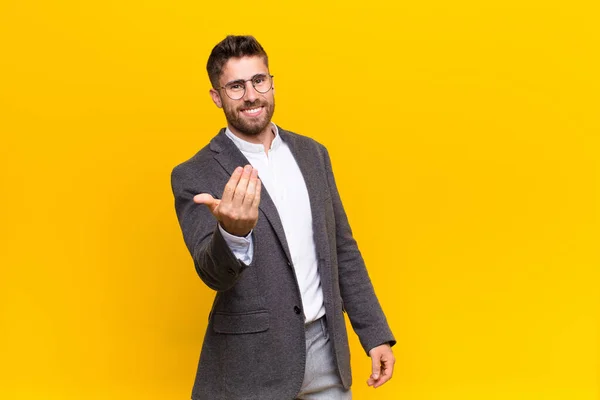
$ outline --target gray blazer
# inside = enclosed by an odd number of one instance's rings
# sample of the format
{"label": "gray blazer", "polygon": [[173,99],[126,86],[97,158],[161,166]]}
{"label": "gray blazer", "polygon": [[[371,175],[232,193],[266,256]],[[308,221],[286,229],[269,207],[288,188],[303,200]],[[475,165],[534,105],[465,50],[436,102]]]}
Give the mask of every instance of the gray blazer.
{"label": "gray blazer", "polygon": [[[282,224],[275,206],[266,189],[262,189],[258,222],[253,231],[254,255],[250,266],[236,259],[221,235],[214,217],[207,207],[193,203],[193,196],[199,193],[208,193],[220,199],[224,187],[235,168],[250,163],[222,130],[210,143],[189,160],[175,167],[172,173],[172,187],[175,198],[175,207],[185,242],[192,256],[197,273],[205,284],[216,291],[207,327],[192,395],[193,400],[279,400],[294,399],[303,383],[305,360],[304,316],[300,294]],[[279,128],[280,137],[290,148],[303,174],[310,198],[315,244],[328,326],[342,383],[347,389],[351,384],[350,355],[343,313],[347,313],[365,351],[387,342],[393,345],[395,341],[375,294],[361,255],[354,239],[336,187],[328,153],[324,146],[311,139]]]}

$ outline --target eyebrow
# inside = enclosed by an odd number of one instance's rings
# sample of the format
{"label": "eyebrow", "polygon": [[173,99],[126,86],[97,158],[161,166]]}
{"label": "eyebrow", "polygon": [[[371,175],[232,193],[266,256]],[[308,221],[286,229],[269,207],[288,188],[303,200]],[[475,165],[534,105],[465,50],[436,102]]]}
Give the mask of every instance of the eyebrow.
{"label": "eyebrow", "polygon": [[[236,83],[242,83],[248,80],[241,79],[236,79],[238,80],[233,80],[228,82],[224,84],[224,86]],[[249,80],[251,80],[257,77],[263,76],[267,76],[267,73],[260,73],[253,75]]]}

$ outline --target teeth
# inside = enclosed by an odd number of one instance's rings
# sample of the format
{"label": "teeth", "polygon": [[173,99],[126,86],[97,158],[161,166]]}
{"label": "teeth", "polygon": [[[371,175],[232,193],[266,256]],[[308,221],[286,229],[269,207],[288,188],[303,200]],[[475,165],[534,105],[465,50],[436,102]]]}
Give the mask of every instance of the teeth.
{"label": "teeth", "polygon": [[257,108],[249,109],[244,110],[245,113],[256,113],[260,111],[260,107]]}

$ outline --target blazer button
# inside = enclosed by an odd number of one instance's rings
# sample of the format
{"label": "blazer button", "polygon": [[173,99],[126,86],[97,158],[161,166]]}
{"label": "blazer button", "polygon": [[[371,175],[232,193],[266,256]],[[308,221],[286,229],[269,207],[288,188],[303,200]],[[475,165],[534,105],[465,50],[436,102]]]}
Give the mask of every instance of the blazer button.
{"label": "blazer button", "polygon": [[287,265],[290,267],[292,267],[292,263],[289,261],[288,260]]}
{"label": "blazer button", "polygon": [[301,309],[297,306],[294,306],[294,311],[296,314],[300,314],[301,313]]}

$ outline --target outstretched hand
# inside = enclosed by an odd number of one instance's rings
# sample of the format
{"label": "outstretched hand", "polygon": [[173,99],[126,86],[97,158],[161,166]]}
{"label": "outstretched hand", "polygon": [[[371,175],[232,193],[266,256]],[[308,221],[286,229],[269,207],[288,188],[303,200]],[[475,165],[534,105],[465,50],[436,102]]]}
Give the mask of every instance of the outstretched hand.
{"label": "outstretched hand", "polygon": [[239,166],[235,169],[224,189],[223,194],[221,199],[215,199],[210,194],[204,193],[194,196],[194,202],[198,204],[205,204],[218,221],[223,229],[229,233],[236,236],[246,236],[256,225],[258,218],[258,206],[260,202],[261,182],[258,178],[258,170],[249,165],[247,165],[243,168]]}
{"label": "outstretched hand", "polygon": [[368,385],[376,388],[384,384],[392,377],[394,367],[395,359],[390,345],[386,343],[369,350],[369,355],[372,360],[372,373],[367,382]]}

